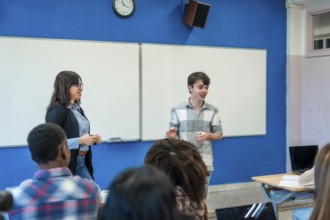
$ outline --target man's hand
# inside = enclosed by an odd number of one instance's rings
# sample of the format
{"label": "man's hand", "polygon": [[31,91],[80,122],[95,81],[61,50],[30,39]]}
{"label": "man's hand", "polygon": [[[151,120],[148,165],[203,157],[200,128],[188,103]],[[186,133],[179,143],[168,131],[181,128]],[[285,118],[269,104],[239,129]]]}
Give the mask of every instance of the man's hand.
{"label": "man's hand", "polygon": [[203,142],[203,141],[207,140],[208,134],[209,133],[205,132],[199,131],[200,132],[196,132],[195,139],[197,143]]}
{"label": "man's hand", "polygon": [[170,128],[166,133],[165,137],[173,139],[176,139],[177,137],[177,130],[174,128]]}

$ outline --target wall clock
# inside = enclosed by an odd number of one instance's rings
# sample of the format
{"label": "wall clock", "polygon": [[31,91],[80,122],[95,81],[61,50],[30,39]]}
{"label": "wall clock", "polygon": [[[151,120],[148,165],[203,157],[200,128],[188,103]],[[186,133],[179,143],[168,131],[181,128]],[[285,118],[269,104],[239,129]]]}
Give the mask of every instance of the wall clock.
{"label": "wall clock", "polygon": [[135,4],[134,0],[113,0],[113,4],[112,5],[113,9],[116,14],[117,15],[121,17],[128,17],[132,15],[134,13],[135,9]]}

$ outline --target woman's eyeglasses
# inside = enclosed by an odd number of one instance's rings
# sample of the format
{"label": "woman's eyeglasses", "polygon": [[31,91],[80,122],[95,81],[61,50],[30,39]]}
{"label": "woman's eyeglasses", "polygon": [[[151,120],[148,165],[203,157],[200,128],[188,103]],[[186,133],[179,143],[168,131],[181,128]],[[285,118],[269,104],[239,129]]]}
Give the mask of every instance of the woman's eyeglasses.
{"label": "woman's eyeglasses", "polygon": [[76,85],[79,89],[83,89],[83,83],[77,83],[79,84],[74,84],[75,87]]}

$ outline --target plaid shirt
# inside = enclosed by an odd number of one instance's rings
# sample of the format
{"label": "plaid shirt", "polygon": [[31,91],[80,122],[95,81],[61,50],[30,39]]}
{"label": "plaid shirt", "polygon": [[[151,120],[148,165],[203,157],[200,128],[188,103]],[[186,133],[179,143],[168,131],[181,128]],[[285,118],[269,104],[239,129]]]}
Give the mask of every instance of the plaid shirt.
{"label": "plaid shirt", "polygon": [[213,158],[211,140],[206,140],[201,143],[197,143],[195,139],[196,132],[200,131],[207,132],[218,133],[222,133],[222,127],[219,112],[217,108],[208,103],[204,102],[204,103],[198,116],[195,111],[189,102],[183,102],[171,109],[171,113],[170,122],[169,124],[170,128],[174,128],[178,131],[178,135],[179,139],[185,140],[190,142],[194,144],[198,148],[200,152],[204,162],[210,171],[214,170],[213,165]]}
{"label": "plaid shirt", "polygon": [[12,219],[89,219],[95,219],[100,202],[100,189],[94,182],[77,176],[73,176],[69,169],[65,167],[57,168],[45,170],[39,170],[34,176],[34,178],[24,181],[17,187],[7,189],[13,194],[14,200],[14,207],[9,213],[9,218]]}

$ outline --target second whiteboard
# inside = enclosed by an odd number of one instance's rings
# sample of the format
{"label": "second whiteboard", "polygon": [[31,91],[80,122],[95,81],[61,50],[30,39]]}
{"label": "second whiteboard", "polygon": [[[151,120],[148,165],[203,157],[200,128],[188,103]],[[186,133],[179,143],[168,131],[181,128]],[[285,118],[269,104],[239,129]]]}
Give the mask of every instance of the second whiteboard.
{"label": "second whiteboard", "polygon": [[235,136],[262,135],[266,134],[266,52],[265,50],[191,46],[162,45],[150,44],[142,44],[142,70],[143,74],[142,85],[142,133],[141,135],[143,140],[155,140],[160,138],[164,138],[165,133],[169,126],[169,118],[171,108],[180,102],[187,101],[190,95],[187,86],[187,78],[190,73],[198,71],[203,71],[210,77],[211,81],[208,97],[207,96],[206,101],[218,107],[223,125],[224,136]]}

